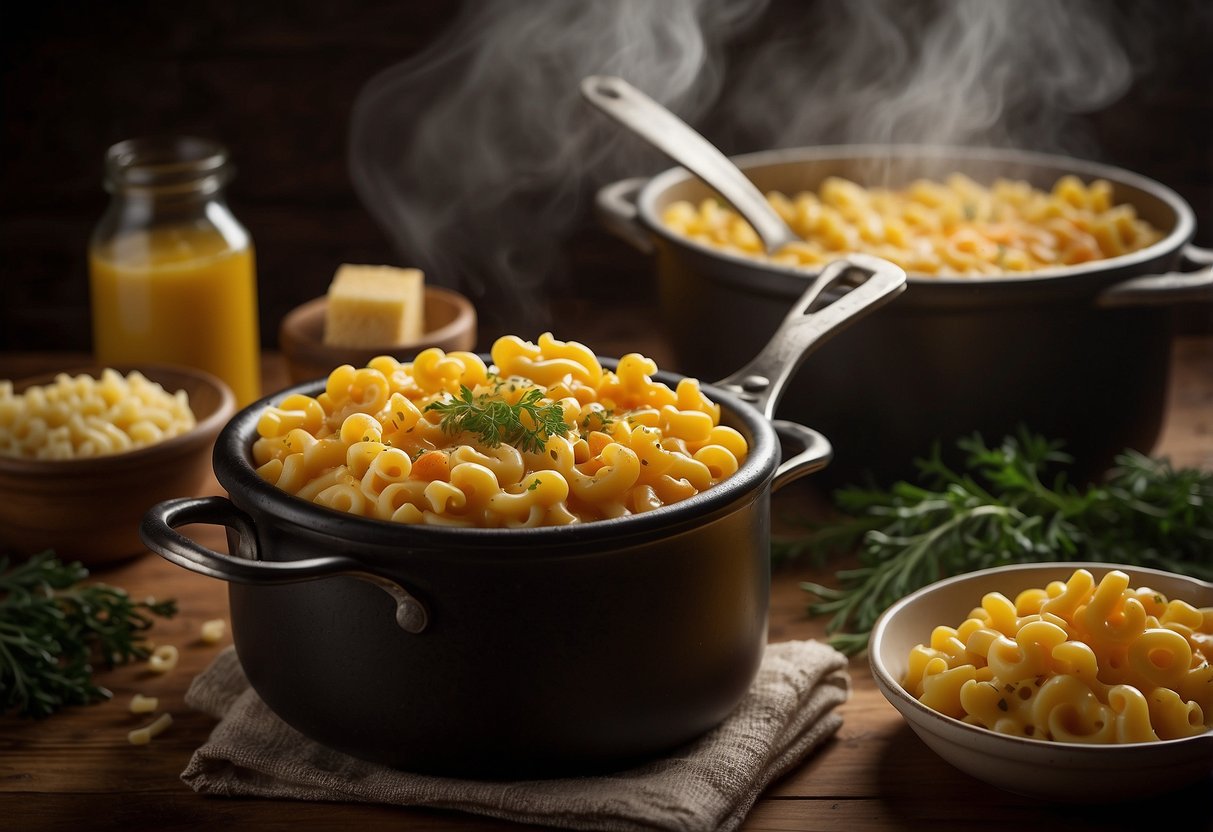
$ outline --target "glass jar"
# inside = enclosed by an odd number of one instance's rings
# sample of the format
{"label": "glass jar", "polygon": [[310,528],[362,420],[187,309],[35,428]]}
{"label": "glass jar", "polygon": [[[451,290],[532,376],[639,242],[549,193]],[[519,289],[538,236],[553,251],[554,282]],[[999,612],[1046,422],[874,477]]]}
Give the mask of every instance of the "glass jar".
{"label": "glass jar", "polygon": [[94,357],[103,366],[137,363],[169,363],[196,367],[218,376],[230,386],[242,407],[261,395],[258,312],[254,254],[250,235],[229,210],[223,192],[233,173],[226,148],[212,141],[191,137],[137,138],[115,144],[106,153],[104,185],[112,198],[90,239],[89,254]]}

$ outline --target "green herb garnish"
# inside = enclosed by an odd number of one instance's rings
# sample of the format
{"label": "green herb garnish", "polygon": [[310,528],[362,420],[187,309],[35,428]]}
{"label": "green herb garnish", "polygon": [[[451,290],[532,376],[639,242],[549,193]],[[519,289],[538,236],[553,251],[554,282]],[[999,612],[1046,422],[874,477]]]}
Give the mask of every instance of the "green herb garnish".
{"label": "green herb garnish", "polygon": [[92,681],[93,661],[110,668],[151,655],[143,636],[153,623],[151,616],[170,617],[177,613],[175,600],[133,602],[124,590],[99,583],[82,584],[89,571],[79,563],[63,563],[48,550],[10,568],[8,558],[0,558],[0,715],[15,711],[19,716],[43,718],[68,705],[83,705],[111,697],[111,692]]}
{"label": "green herb garnish", "polygon": [[[487,447],[497,447],[503,443],[511,445],[522,451],[541,452],[545,447],[548,436],[564,434],[567,430],[563,410],[558,403],[538,404],[544,393],[536,388],[528,389],[515,404],[487,395],[474,396],[471,389],[461,384],[460,395],[447,401],[431,403],[425,411],[435,410],[441,414],[440,428],[449,435],[467,432],[477,436]],[[527,416],[529,423],[523,421],[523,413]]]}
{"label": "green herb garnish", "polygon": [[586,415],[580,423],[580,427],[583,432],[596,431],[607,431],[610,426],[613,422],[613,411],[607,409],[599,405],[591,405]]}
{"label": "green herb garnish", "polygon": [[967,455],[962,474],[942,462],[938,447],[926,460],[917,460],[921,484],[900,481],[887,490],[853,487],[836,491],[835,502],[843,518],[816,526],[804,536],[774,540],[771,557],[778,564],[809,554],[822,563],[827,555],[858,550],[859,568],[836,571],[837,588],[806,581],[800,586],[818,599],[808,605],[810,615],[832,614],[827,627],[831,644],[849,656],[863,652],[877,617],[896,600],[925,585],[956,574],[1013,563],[1064,560],[1115,563],[1156,568],[1213,580],[1213,472],[1173,468],[1168,461],[1129,451],[1119,455],[1101,483],[1079,488],[1067,483],[1064,471],[1053,475],[1052,468],[1072,462],[1059,443],[1023,431],[990,448],[976,435],[956,443]]}

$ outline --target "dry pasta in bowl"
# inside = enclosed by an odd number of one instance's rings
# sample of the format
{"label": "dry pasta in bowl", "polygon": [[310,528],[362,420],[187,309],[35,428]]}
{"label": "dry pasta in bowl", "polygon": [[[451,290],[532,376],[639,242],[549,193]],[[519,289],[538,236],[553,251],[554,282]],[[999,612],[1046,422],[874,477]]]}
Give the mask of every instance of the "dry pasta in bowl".
{"label": "dry pasta in bowl", "polygon": [[695,203],[683,199],[665,206],[660,217],[667,228],[689,239],[712,248],[793,267],[817,268],[845,253],[867,253],[891,261],[915,276],[966,276],[1024,274],[1111,258],[1148,247],[1163,238],[1161,231],[1137,215],[1134,205],[1114,202],[1112,184],[1099,178],[1086,183],[1075,175],[1062,175],[1048,191],[1024,181],[998,177],[988,187],[958,172],[941,181],[918,179],[902,189],[865,187],[841,176],[826,177],[817,189],[788,194],[773,190],[766,195],[773,208],[803,239],[767,256],[754,229],[731,208],[710,197]]}
{"label": "dry pasta in bowl", "polygon": [[235,410],[235,398],[226,384],[209,373],[182,366],[141,364],[134,365],[70,367],[12,381],[0,381],[0,547],[24,556],[52,549],[64,560],[78,560],[90,566],[136,557],[147,552],[138,534],[139,521],[150,506],[171,494],[198,493],[210,486],[210,459],[216,437]]}
{"label": "dry pasta in bowl", "polygon": [[16,393],[12,381],[0,381],[0,455],[34,459],[75,459],[119,453],[151,445],[190,431],[197,423],[186,389],[169,391],[136,369],[125,373],[108,366],[95,375],[59,373],[50,383],[31,385]]}
{"label": "dry pasta in bowl", "polygon": [[673,387],[654,379],[658,367],[650,358],[634,353],[622,357],[614,369],[605,368],[589,347],[544,333],[534,343],[509,335],[494,342],[488,363],[475,353],[430,348],[404,364],[389,356],[378,356],[361,369],[345,364],[330,372],[323,391],[314,397],[297,392],[261,412],[251,454],[259,476],[301,499],[348,513],[400,523],[489,528],[567,525],[642,513],[687,499],[730,477],[745,460],[748,448],[743,434],[720,422],[720,406],[709,400],[695,379],[683,378]]}

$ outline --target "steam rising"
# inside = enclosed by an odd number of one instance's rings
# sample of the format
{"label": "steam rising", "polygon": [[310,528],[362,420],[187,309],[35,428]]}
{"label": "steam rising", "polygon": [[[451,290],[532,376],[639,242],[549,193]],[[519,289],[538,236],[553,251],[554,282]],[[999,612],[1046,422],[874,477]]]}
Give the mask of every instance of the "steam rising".
{"label": "steam rising", "polygon": [[[426,51],[371,78],[356,101],[351,124],[349,168],[362,201],[392,240],[403,264],[422,266],[432,282],[460,287],[474,297],[484,317],[509,321],[515,332],[547,325],[540,292],[570,278],[561,272],[560,244],[585,217],[595,189],[613,179],[654,173],[671,163],[580,99],[579,81],[592,74],[621,76],[696,125],[730,153],[778,146],[872,142],[1009,145],[1095,157],[1089,137],[1075,127],[1072,115],[1104,107],[1125,93],[1139,68],[1143,21],[1109,15],[1120,6],[1095,0],[862,0],[768,5],[768,0],[586,0],[469,3],[447,33]],[[1147,14],[1154,4],[1138,4],[1133,14]],[[778,9],[778,26],[762,28]]]}
{"label": "steam rising", "polygon": [[[818,4],[796,29],[761,47],[736,73],[737,80],[721,106],[741,134],[768,146],[869,142],[956,145],[1013,146],[1091,156],[1098,151],[1071,116],[1104,108],[1127,92],[1141,63],[1134,32],[1144,32],[1146,20],[1114,15],[1115,4],[1085,0],[946,0],[930,3],[875,0]],[[1131,12],[1148,15],[1153,4],[1139,4]]]}

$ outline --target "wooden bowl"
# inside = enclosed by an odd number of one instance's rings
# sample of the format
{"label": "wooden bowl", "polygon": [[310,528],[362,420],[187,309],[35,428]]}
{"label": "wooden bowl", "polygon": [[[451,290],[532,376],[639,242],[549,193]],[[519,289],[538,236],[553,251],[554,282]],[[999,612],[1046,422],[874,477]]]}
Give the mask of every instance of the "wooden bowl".
{"label": "wooden bowl", "polygon": [[412,343],[357,348],[329,346],[323,340],[327,303],[327,297],[321,296],[296,307],[284,317],[279,330],[280,347],[286,359],[292,384],[326,377],[336,367],[346,364],[361,368],[378,355],[390,355],[402,361],[411,359],[426,348],[435,347],[448,351],[470,351],[475,347],[477,335],[477,320],[474,306],[465,296],[452,290],[428,285],[425,289],[424,325],[426,331],[421,339]]}
{"label": "wooden bowl", "polygon": [[[235,397],[229,386],[211,374],[189,368],[165,365],[118,365],[113,368],[126,375],[135,369],[170,392],[185,390],[197,424],[189,432],[126,452],[93,457],[62,460],[29,459],[0,455],[0,548],[25,557],[51,548],[64,561],[78,560],[87,566],[107,565],[147,553],[138,531],[144,514],[151,506],[169,497],[201,493],[211,476],[211,456],[216,436],[235,412]],[[15,391],[53,382],[56,372],[14,382]],[[101,366],[66,368],[67,374],[100,377]]]}

